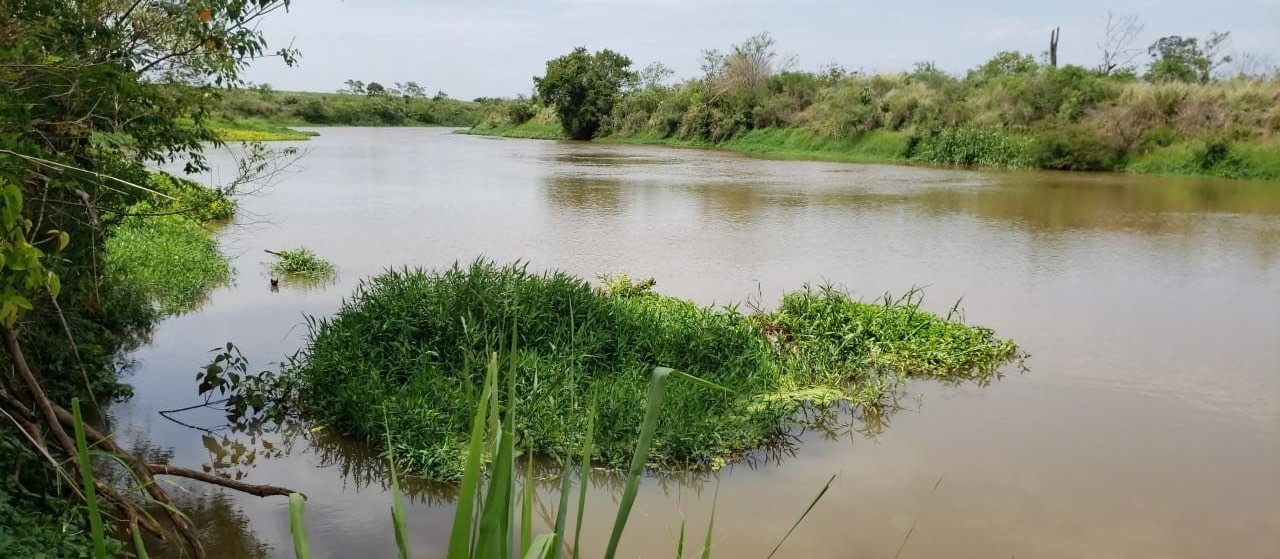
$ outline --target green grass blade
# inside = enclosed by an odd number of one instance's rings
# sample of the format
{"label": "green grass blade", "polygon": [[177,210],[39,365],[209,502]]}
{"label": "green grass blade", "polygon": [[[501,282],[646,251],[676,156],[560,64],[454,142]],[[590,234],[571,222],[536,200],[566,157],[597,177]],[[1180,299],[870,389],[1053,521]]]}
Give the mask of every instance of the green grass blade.
{"label": "green grass blade", "polygon": [[593,393],[590,412],[587,419],[586,433],[580,460],[580,471],[578,503],[573,546],[573,559],[579,559],[580,540],[586,503],[587,492],[590,482],[591,461],[594,451],[593,445],[594,441],[595,423],[598,413],[598,401]]}
{"label": "green grass blade", "polygon": [[733,394],[737,394],[737,392],[729,388],[677,370],[671,370],[670,374],[674,377],[686,380],[698,385],[709,388],[726,392]]}
{"label": "green grass blade", "polygon": [[[917,514],[908,530],[904,536],[904,538],[895,554],[894,559],[899,559],[901,556],[913,532],[924,509],[922,508],[921,512]],[[944,473],[937,481],[926,500],[925,506],[927,507],[928,503],[932,498],[941,484],[945,475]]]}
{"label": "green grass blade", "polygon": [[534,539],[529,550],[523,556],[524,559],[546,559],[554,556],[554,550],[560,548],[557,544],[557,538],[551,534],[543,534]]}
{"label": "green grass blade", "polygon": [[619,544],[636,497],[647,458],[657,425],[658,417],[665,396],[666,386],[672,369],[657,366],[653,371],[650,388],[646,401],[646,411],[640,434],[630,467],[627,480],[604,559],[614,559]]}
{"label": "green grass blade", "polygon": [[571,480],[569,463],[567,461],[563,466],[561,474],[559,500],[556,516],[554,532],[556,545],[552,548],[551,559],[559,559],[563,546],[566,529],[568,501],[569,494],[571,487]]}
{"label": "green grass blade", "polygon": [[677,545],[676,555],[676,559],[683,559],[684,554],[686,527],[687,519],[682,519]]}
{"label": "green grass blade", "polygon": [[711,559],[712,541],[716,511],[718,503],[719,479],[717,479],[716,489],[715,489],[710,517],[701,554],[699,559]]}
{"label": "green grass blade", "polygon": [[292,535],[295,554],[296,559],[310,559],[308,540],[304,519],[304,505],[305,501],[302,495],[296,492],[289,495],[290,528]]}
{"label": "green grass blade", "polygon": [[407,537],[407,528],[402,491],[398,482],[398,472],[385,407],[383,411],[384,419],[384,427],[386,434],[386,443],[388,451],[388,461],[391,480],[392,504],[392,522],[395,539],[397,546],[399,559],[411,559]]}
{"label": "green grass blade", "polygon": [[532,508],[535,492],[533,473],[532,449],[526,442],[525,460],[526,464],[521,509],[521,535],[520,556],[524,556],[529,551],[532,540]]}
{"label": "green grass blade", "polygon": [[485,443],[485,422],[489,412],[489,403],[496,384],[497,363],[495,358],[491,357],[487,369],[487,375],[474,417],[468,448],[468,454],[453,523],[447,557],[454,559],[465,559],[470,558],[475,506],[482,470],[482,462]]}
{"label": "green grass blade", "polygon": [[779,542],[768,556],[770,559],[774,556],[789,537],[813,509],[823,497],[834,481],[837,474],[833,474],[802,514]]}
{"label": "green grass blade", "polygon": [[149,559],[149,555],[147,551],[137,524],[138,523],[134,522],[130,524],[130,529],[132,541],[136,557],[136,559]]}
{"label": "green grass blade", "polygon": [[391,464],[392,514],[393,528],[398,551],[398,559],[411,559],[411,554],[408,539],[403,495],[398,482],[397,469],[393,458]]}
{"label": "green grass blade", "polygon": [[511,490],[513,462],[512,457],[514,444],[511,436],[500,430],[498,437],[499,452],[494,462],[493,471],[480,520],[478,538],[474,559],[498,559],[508,556],[511,539],[509,526],[512,509]]}
{"label": "green grass blade", "polygon": [[81,411],[78,398],[72,398],[72,406],[74,425],[74,433],[85,500],[87,505],[95,559],[107,559],[105,539],[94,479]]}

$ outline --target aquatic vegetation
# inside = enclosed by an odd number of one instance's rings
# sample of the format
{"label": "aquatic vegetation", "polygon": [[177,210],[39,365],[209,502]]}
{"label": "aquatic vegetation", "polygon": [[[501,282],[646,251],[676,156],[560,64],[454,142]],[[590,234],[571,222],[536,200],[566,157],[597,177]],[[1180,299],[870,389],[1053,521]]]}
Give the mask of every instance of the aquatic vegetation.
{"label": "aquatic vegetation", "polygon": [[[532,523],[536,480],[532,473],[533,458],[526,453],[524,477],[518,478],[515,456],[521,433],[517,430],[516,381],[518,373],[513,366],[500,380],[497,355],[489,356],[482,390],[469,426],[470,437],[464,451],[466,458],[446,556],[459,559],[497,559],[515,556],[527,559],[558,559],[562,556],[580,558],[583,520],[586,514],[585,499],[590,483],[587,473],[592,455],[595,409],[587,416],[586,437],[579,450],[581,474],[572,546],[568,546],[568,506],[572,485],[572,462],[564,459],[553,532],[534,536]],[[689,382],[721,390],[725,389],[673,369],[657,367],[652,372],[643,404],[644,414],[603,559],[616,558],[641,482],[670,384]],[[399,559],[412,557],[395,452],[388,453],[392,507],[392,527]],[[305,500],[295,492],[289,498],[289,523],[296,557],[310,557],[310,543],[305,524]],[[833,474],[766,558],[773,558],[825,495],[836,478]],[[713,549],[716,492],[699,557],[709,558]],[[675,556],[684,557],[685,538],[683,522]],[[518,506],[516,486],[519,478],[523,482]],[[492,455],[492,469],[487,468],[483,457]],[[519,529],[513,521],[518,510],[520,514]]]}
{"label": "aquatic vegetation", "polygon": [[[335,316],[312,322],[310,342],[292,368],[301,380],[307,407],[331,427],[376,444],[388,444],[404,466],[433,477],[456,480],[462,472],[459,449],[467,443],[466,422],[477,406],[487,356],[496,351],[516,372],[518,429],[534,452],[565,456],[581,445],[589,415],[596,418],[592,459],[616,468],[630,459],[642,411],[635,405],[645,394],[648,372],[654,366],[671,367],[730,390],[719,390],[693,382],[672,387],[648,461],[658,467],[714,466],[776,437],[783,422],[808,401],[806,389],[828,388],[868,402],[878,400],[893,382],[866,383],[869,370],[944,376],[988,374],[1014,354],[1015,346],[980,330],[940,319],[902,301],[869,306],[836,296],[793,295],[777,313],[750,315],[731,307],[713,308],[653,292],[643,283],[615,280],[609,290],[596,290],[586,281],[561,272],[532,273],[526,265],[478,261],[440,271],[395,269],[361,283]],[[834,339],[829,331],[862,336],[853,344]],[[787,341],[779,342],[780,327],[790,331]],[[864,383],[857,392],[847,390],[850,383]],[[390,417],[385,438],[383,411]]]}
{"label": "aquatic vegetation", "polygon": [[162,215],[145,218],[128,218],[113,230],[106,242],[105,270],[114,282],[131,284],[151,298],[166,313],[180,312],[189,309],[203,298],[212,287],[231,277],[231,265],[220,252],[216,240],[198,223],[182,215]]}
{"label": "aquatic vegetation", "polygon": [[222,142],[253,142],[276,141],[301,141],[308,140],[317,134],[283,128],[272,130],[256,130],[233,127],[214,127],[213,131]]}
{"label": "aquatic vegetation", "polygon": [[318,281],[330,278],[336,273],[336,267],[331,263],[321,258],[308,248],[300,247],[291,250],[269,251],[279,258],[271,266],[271,270],[274,274],[282,276],[295,276],[305,279]]}

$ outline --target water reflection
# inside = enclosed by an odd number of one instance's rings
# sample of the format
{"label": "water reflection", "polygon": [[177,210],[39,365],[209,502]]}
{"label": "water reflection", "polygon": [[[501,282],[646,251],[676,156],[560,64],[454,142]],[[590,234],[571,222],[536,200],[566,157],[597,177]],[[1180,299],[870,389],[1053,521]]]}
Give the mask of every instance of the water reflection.
{"label": "water reflection", "polygon": [[[717,556],[752,556],[773,545],[832,472],[847,472],[788,545],[792,557],[892,556],[940,473],[948,475],[912,538],[912,554],[920,557],[1273,556],[1280,550],[1277,434],[1280,313],[1280,184],[1105,175],[982,173],[938,169],[755,160],[713,151],[471,138],[423,129],[325,129],[301,173],[244,207],[275,221],[239,238],[238,269],[254,270],[263,248],[311,245],[344,268],[338,286],[325,290],[267,292],[265,279],[219,289],[205,309],[165,322],[141,354],[127,420],[173,450],[175,463],[297,488],[309,494],[314,546],[337,556],[393,556],[383,460],[374,451],[325,431],[296,433],[287,456],[253,450],[263,441],[243,434],[212,435],[155,421],[155,410],[189,405],[188,358],[225,339],[244,343],[254,362],[276,361],[304,344],[303,315],[328,316],[361,278],[399,264],[438,267],[484,254],[501,260],[523,259],[588,277],[619,270],[657,279],[659,291],[705,303],[737,301],[756,293],[767,303],[807,282],[843,284],[866,296],[928,284],[927,309],[943,314],[961,297],[973,320],[1017,341],[1036,355],[1036,375],[991,386],[913,383],[888,410],[811,410],[777,441],[715,471],[697,471],[645,480],[622,555],[670,556],[682,516],[705,522],[712,501],[706,490],[720,482]],[[414,548],[428,554],[448,537],[452,494],[445,488],[409,480]],[[289,536],[283,504],[232,495],[276,557],[287,557]],[[601,551],[616,496],[617,475],[594,471],[584,547]],[[554,511],[557,464],[539,464],[539,503]]]}

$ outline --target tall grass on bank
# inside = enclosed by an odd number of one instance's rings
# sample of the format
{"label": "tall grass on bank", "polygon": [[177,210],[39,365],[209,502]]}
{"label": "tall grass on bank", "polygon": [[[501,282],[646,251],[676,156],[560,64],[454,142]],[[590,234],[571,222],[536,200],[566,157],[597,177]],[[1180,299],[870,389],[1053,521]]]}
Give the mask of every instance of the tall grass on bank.
{"label": "tall grass on bank", "polygon": [[712,308],[638,288],[598,291],[585,281],[561,272],[534,273],[525,265],[479,261],[441,271],[393,270],[362,283],[335,316],[311,323],[310,342],[294,366],[311,409],[331,427],[374,444],[387,444],[402,465],[430,477],[456,480],[463,476],[462,450],[469,441],[467,426],[481,392],[486,354],[516,346],[511,358],[521,372],[512,404],[520,410],[515,428],[537,454],[567,456],[583,446],[589,416],[595,419],[591,459],[616,468],[630,461],[643,413],[633,404],[643,399],[652,365],[672,367],[733,391],[711,390],[692,382],[672,386],[649,457],[650,465],[664,467],[717,466],[771,439],[799,407],[816,399],[856,399],[874,403],[904,375],[987,375],[1016,352],[1016,346],[985,331],[940,319],[907,302],[859,303],[834,290],[790,294],[777,313],[745,314],[733,308]]}
{"label": "tall grass on bank", "polygon": [[163,313],[175,313],[190,309],[205,297],[212,287],[228,279],[231,274],[230,264],[219,251],[217,243],[201,225],[183,215],[166,215],[146,218],[130,218],[116,228],[106,242],[106,271],[120,282],[134,285],[154,300]]}
{"label": "tall grass on bank", "polygon": [[129,208],[126,216],[110,232],[105,244],[106,273],[111,277],[110,284],[125,286],[151,300],[162,313],[169,314],[183,312],[196,306],[212,288],[228,280],[232,272],[230,264],[205,224],[226,221],[234,215],[237,203],[225,193],[193,181],[157,172],[148,177],[148,186],[158,193]]}

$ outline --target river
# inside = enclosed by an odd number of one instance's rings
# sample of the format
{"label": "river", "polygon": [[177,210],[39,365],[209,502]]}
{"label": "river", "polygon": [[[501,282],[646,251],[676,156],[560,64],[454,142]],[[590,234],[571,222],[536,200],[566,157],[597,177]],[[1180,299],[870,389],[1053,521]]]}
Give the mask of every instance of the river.
{"label": "river", "polygon": [[[833,473],[837,482],[778,554],[784,557],[892,557],[914,525],[901,557],[1267,558],[1280,556],[1280,183],[1035,172],[990,172],[755,159],[721,151],[474,137],[421,128],[321,128],[300,163],[273,186],[243,200],[238,221],[218,234],[238,274],[197,309],[159,324],[150,343],[130,356],[135,397],[111,410],[122,438],[189,468],[204,466],[251,482],[287,485],[309,495],[307,514],[314,557],[394,557],[388,493],[377,457],[322,430],[254,435],[207,433],[166,420],[157,412],[198,403],[193,376],[215,347],[234,341],[257,369],[268,368],[302,346],[307,315],[330,315],[359,280],[392,265],[439,267],[484,256],[559,268],[590,278],[607,271],[657,278],[657,290],[704,303],[773,299],[808,282],[840,284],[869,299],[923,285],[926,308],[944,314],[959,300],[966,320],[1016,340],[1031,357],[988,386],[912,382],[899,399],[900,409],[876,422],[854,421],[828,432],[795,432],[791,446],[760,452],[719,472],[646,479],[621,548],[625,557],[673,557],[682,520],[700,542],[717,482],[716,557],[764,557]],[[213,557],[292,557],[285,499],[197,491],[183,497],[205,528]],[[448,488],[416,483],[407,518],[417,556],[441,556],[452,514]],[[340,267],[336,284],[270,290],[265,250],[306,245]],[[588,501],[586,552],[603,551],[618,492],[608,476],[600,475]],[[546,531],[556,482],[548,473],[537,512]],[[218,414],[197,410],[175,416],[195,426],[216,427]],[[226,154],[213,153],[216,171],[205,180],[233,174]]]}

